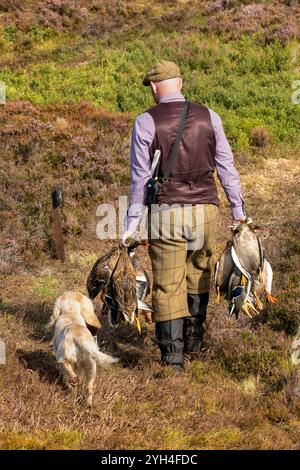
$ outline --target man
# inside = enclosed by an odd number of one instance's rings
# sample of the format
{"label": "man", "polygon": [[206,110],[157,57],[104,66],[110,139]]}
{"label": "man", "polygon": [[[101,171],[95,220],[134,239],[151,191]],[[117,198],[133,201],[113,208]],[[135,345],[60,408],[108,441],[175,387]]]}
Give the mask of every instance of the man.
{"label": "man", "polygon": [[[192,208],[191,218],[178,223],[172,219],[168,236],[163,238],[161,225],[158,229],[160,236],[150,240],[149,254],[152,262],[153,280],[152,302],[155,310],[156,336],[163,363],[179,370],[184,369],[184,353],[200,352],[202,342],[209,294],[213,242],[219,203],[213,173],[216,168],[222,186],[231,205],[233,220],[245,220],[239,177],[234,166],[233,156],[224,132],[221,119],[214,111],[195,103],[190,103],[179,146],[177,157],[174,163],[170,177],[158,195],[158,207],[176,204],[175,215],[182,215],[183,206],[189,204]],[[150,86],[156,105],[136,118],[133,128],[131,150],[131,189],[130,206],[127,214],[126,227],[121,243],[126,246],[126,240],[134,235],[142,217],[148,182],[151,177],[151,164],[156,150],[160,150],[161,155],[158,167],[158,177],[162,180],[174,144],[185,99],[181,94],[182,82],[180,71],[175,63],[161,60],[144,76],[143,85]],[[187,236],[186,233],[202,233],[202,245],[191,249],[189,242],[194,240],[193,235]],[[174,235],[179,225],[182,230],[179,235]]]}

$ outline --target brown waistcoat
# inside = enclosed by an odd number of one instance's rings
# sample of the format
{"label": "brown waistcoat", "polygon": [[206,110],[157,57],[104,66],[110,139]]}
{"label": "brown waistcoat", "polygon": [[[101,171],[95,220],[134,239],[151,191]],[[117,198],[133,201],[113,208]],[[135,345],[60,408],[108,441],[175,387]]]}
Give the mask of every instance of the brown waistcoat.
{"label": "brown waistcoat", "polygon": [[[190,103],[190,105],[178,151],[178,155],[173,167],[171,175],[167,183],[163,185],[158,198],[158,203],[177,204],[211,204],[220,205],[214,178],[216,144],[215,135],[208,108],[195,103]],[[180,116],[183,106],[183,101],[159,103],[148,110],[154,121],[155,127],[155,136],[150,151],[150,157],[153,158],[155,150],[161,150],[161,157],[158,175],[163,176],[166,170],[168,160],[177,135]]]}

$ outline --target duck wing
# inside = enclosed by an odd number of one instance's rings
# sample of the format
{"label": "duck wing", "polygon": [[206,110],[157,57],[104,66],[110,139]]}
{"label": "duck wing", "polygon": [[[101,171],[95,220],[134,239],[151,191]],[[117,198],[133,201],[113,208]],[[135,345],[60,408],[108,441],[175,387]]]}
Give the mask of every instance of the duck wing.
{"label": "duck wing", "polygon": [[92,268],[90,273],[87,279],[87,288],[90,298],[93,299],[103,290],[108,283],[110,279],[113,269],[118,257],[119,253],[119,249],[115,246],[110,252],[103,256],[98,259]]}
{"label": "duck wing", "polygon": [[241,272],[236,266],[230,276],[228,284],[228,293],[227,291],[228,298],[230,301],[233,297],[234,291],[234,289],[242,284],[241,283],[242,273]]}
{"label": "duck wing", "polygon": [[106,288],[105,297],[104,295],[104,300],[108,310],[108,319],[110,326],[114,327],[118,326],[121,320],[121,313],[120,306],[117,300],[116,295],[115,287],[113,281],[111,280],[108,284]]}
{"label": "duck wing", "polygon": [[137,254],[135,250],[130,250],[129,253],[130,260],[134,269],[136,277],[136,288],[137,298],[141,300],[145,300],[145,299],[150,292],[150,280],[148,275],[146,271],[143,267]]}
{"label": "duck wing", "polygon": [[143,301],[144,301],[149,294],[150,292],[150,281],[147,273],[145,271],[143,276],[139,275],[136,276],[136,291],[137,299]]}
{"label": "duck wing", "polygon": [[215,288],[220,290],[220,293],[226,293],[228,289],[229,281],[231,275],[233,271],[235,266],[231,254],[231,242],[228,242],[219,259],[215,265]]}
{"label": "duck wing", "polygon": [[127,251],[123,250],[121,253],[116,266],[112,275],[112,278],[114,283],[116,299],[120,307],[122,313],[123,319],[127,322],[131,324],[134,322],[135,312],[137,308],[136,279],[135,273],[132,265],[129,258]]}
{"label": "duck wing", "polygon": [[111,271],[108,266],[104,266],[101,273],[101,276],[95,276],[94,273],[90,273],[90,274],[87,280],[87,288],[89,295],[90,298],[93,299],[103,290],[109,281],[111,275]]}

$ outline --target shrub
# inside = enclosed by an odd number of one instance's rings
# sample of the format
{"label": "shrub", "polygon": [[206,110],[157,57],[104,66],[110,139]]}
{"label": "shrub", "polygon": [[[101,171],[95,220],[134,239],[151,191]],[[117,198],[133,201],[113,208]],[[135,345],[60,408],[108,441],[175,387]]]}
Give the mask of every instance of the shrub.
{"label": "shrub", "polygon": [[269,142],[269,135],[267,131],[264,127],[256,127],[252,129],[251,134],[251,141],[254,146],[261,148],[263,148],[267,146]]}

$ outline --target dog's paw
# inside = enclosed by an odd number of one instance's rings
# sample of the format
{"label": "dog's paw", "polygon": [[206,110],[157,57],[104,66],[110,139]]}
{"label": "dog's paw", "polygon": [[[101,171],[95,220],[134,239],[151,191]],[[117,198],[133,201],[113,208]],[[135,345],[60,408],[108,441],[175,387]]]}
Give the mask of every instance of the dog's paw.
{"label": "dog's paw", "polygon": [[63,380],[63,384],[64,388],[68,391],[71,391],[75,389],[77,385],[77,383],[76,379],[72,380],[68,380],[68,381]]}

